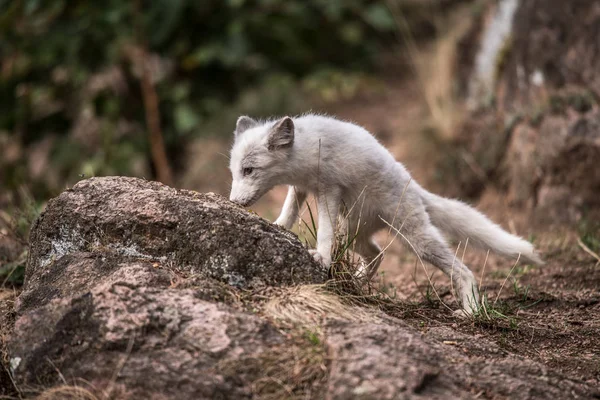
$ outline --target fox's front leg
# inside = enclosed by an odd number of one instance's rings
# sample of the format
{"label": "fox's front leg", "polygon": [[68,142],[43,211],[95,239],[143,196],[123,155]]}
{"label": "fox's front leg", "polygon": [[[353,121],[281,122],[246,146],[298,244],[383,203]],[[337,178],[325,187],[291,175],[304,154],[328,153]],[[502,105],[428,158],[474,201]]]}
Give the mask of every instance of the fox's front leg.
{"label": "fox's front leg", "polygon": [[326,193],[319,193],[317,201],[318,209],[318,221],[317,244],[316,251],[311,251],[316,261],[320,262],[324,266],[328,268],[332,260],[331,253],[332,247],[335,236],[335,229],[337,221],[338,211],[341,199],[341,191],[337,188],[328,188]]}
{"label": "fox's front leg", "polygon": [[280,215],[274,223],[282,226],[287,229],[291,228],[296,220],[297,220],[300,206],[305,201],[307,196],[307,192],[294,186],[289,186],[287,195],[283,206]]}

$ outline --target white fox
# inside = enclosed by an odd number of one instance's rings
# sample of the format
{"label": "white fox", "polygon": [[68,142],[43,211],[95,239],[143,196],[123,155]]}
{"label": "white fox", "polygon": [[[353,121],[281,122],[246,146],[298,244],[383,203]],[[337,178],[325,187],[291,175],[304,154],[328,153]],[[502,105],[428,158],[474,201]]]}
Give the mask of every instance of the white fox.
{"label": "white fox", "polygon": [[235,138],[231,152],[230,167],[233,179],[230,200],[244,206],[250,206],[274,186],[282,184],[290,186],[280,215],[275,222],[289,230],[297,219],[300,205],[304,202],[309,192],[316,196],[318,212],[317,250],[310,250],[315,259],[327,268],[332,260],[331,252],[339,213],[343,220],[343,229],[356,235],[354,249],[365,261],[369,280],[375,274],[382,260],[381,248],[373,239],[373,234],[391,224],[409,244],[411,249],[423,260],[433,264],[451,278],[465,313],[471,314],[478,309],[479,299],[476,281],[472,273],[452,252],[440,231],[464,243],[468,237],[469,243],[510,258],[518,258],[537,264],[543,263],[530,243],[505,231],[475,209],[460,201],[444,198],[428,192],[411,179],[409,172],[365,128],[329,117],[308,114],[300,117],[259,122],[247,116],[239,117],[234,134]]}

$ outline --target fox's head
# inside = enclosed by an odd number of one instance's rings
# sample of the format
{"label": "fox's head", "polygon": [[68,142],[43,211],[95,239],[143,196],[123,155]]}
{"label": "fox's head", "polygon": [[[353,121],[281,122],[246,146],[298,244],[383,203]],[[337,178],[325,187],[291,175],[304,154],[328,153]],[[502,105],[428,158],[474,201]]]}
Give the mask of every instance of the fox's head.
{"label": "fox's head", "polygon": [[282,178],[285,174],[288,157],[291,153],[294,140],[294,124],[291,118],[287,117],[274,122],[260,123],[247,116],[242,116],[238,118],[234,133],[235,137],[230,159],[230,168],[233,180],[230,196],[230,200],[244,206],[248,206],[256,202],[259,198],[276,185],[283,183]]}

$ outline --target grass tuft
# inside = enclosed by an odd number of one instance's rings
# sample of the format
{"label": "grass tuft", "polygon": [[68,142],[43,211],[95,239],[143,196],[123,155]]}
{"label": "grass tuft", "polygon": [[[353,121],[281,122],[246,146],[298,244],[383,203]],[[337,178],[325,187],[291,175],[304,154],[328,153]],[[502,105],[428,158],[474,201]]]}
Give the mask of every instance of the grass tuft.
{"label": "grass tuft", "polygon": [[506,302],[496,300],[490,301],[488,294],[485,293],[480,296],[480,303],[472,317],[473,321],[475,325],[483,328],[516,330],[520,324],[515,314],[515,310]]}
{"label": "grass tuft", "polygon": [[37,396],[37,400],[98,400],[101,399],[89,390],[80,386],[68,385],[62,385],[47,389],[42,392]]}
{"label": "grass tuft", "polygon": [[17,250],[17,254],[10,256],[8,260],[0,258],[0,287],[13,286],[19,286],[23,284],[26,263],[28,252],[28,238],[30,229],[33,223],[41,213],[42,205],[34,200],[27,190],[23,189],[19,192],[22,199],[22,206],[11,211],[10,214],[0,210],[0,240],[6,240],[10,247]]}
{"label": "grass tuft", "polygon": [[344,302],[344,298],[332,293],[329,285],[304,285],[282,289],[279,293],[273,295],[262,307],[262,312],[267,316],[277,321],[279,325],[290,327],[301,327],[312,329],[321,325],[325,318],[340,319],[352,321],[374,322],[378,319],[373,311],[362,308],[356,308]]}
{"label": "grass tuft", "polygon": [[256,376],[251,388],[253,398],[264,400],[323,398],[326,389],[329,361],[322,334],[319,330],[298,329],[288,335],[288,340],[284,343],[273,347],[259,354],[235,360],[222,362],[217,368],[218,372],[233,380],[241,376]]}

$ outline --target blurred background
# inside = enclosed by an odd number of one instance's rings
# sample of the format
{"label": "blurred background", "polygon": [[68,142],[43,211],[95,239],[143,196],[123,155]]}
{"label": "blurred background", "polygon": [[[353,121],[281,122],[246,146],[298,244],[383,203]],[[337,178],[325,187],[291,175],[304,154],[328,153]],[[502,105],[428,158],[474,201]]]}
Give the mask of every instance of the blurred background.
{"label": "blurred background", "polygon": [[[29,225],[50,198],[90,176],[125,175],[157,180],[176,187],[228,194],[230,181],[227,156],[236,119],[241,114],[264,117],[313,111],[329,113],[365,126],[384,143],[427,189],[472,201],[508,229],[527,237],[558,225],[570,231],[594,253],[600,248],[597,217],[600,203],[600,3],[593,0],[233,0],[78,1],[0,0],[0,281],[21,283]],[[254,207],[263,217],[276,218],[285,191],[279,187]],[[391,264],[406,256],[399,253],[386,258]]]}
{"label": "blurred background", "polygon": [[35,199],[42,200],[73,184],[81,177],[115,174],[139,176],[175,184],[188,181],[189,148],[203,140],[228,140],[237,116],[241,113],[263,116],[309,110],[315,103],[306,97],[312,95],[329,101],[352,96],[369,77],[376,75],[375,66],[379,54],[389,51],[397,25],[383,1],[277,1],[213,0],[109,1],[101,5],[93,1],[55,1],[17,0],[2,2],[1,30],[1,129],[3,202],[12,201],[24,186]]}

